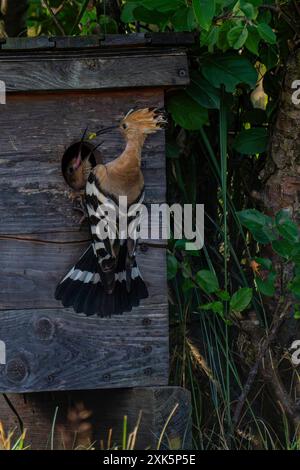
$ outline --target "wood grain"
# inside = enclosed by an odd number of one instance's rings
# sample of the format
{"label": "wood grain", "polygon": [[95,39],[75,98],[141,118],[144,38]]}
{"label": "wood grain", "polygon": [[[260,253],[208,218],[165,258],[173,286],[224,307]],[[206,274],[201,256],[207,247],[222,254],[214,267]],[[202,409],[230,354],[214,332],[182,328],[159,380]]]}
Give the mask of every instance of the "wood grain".
{"label": "wood grain", "polygon": [[23,51],[21,56],[15,53],[11,55],[7,52],[0,53],[0,80],[5,82],[7,91],[11,92],[30,91],[39,91],[94,90],[118,88],[157,87],[184,86],[189,83],[188,64],[185,52],[175,51],[160,52],[143,50],[133,53],[129,51],[121,53],[113,52],[89,51],[68,53],[68,54],[53,50],[50,55],[44,52],[27,53]]}
{"label": "wood grain", "polygon": [[[25,443],[33,450],[51,449],[51,432],[56,409],[57,413],[53,436],[53,449],[77,449],[88,448],[92,443],[94,448],[99,449],[103,441],[103,448],[107,448],[109,430],[112,429],[112,444],[120,445],[122,441],[123,418],[126,414],[128,421],[128,433],[132,432],[137,423],[141,411],[141,418],[140,425],[137,435],[136,449],[143,450],[156,448],[164,426],[176,403],[178,407],[166,430],[161,449],[165,449],[172,446],[172,450],[181,449],[187,450],[192,448],[190,405],[190,395],[188,391],[178,387],[149,387],[134,389],[45,393],[19,395],[9,394],[8,397],[12,404],[18,411],[23,426],[27,431]],[[0,396],[0,416],[6,430],[16,429],[16,437],[19,431],[19,423],[14,413],[8,406],[4,398]]]}
{"label": "wood grain", "polygon": [[92,317],[87,318],[69,311],[60,309],[29,310],[19,311],[1,311],[0,337],[6,344],[7,364],[0,366],[0,387],[1,391],[21,392],[51,390],[78,389],[117,388],[144,385],[167,384],[168,376],[167,358],[168,354],[168,336],[167,305],[145,305],[121,317],[104,318]]}
{"label": "wood grain", "polygon": [[[117,318],[105,319],[80,316],[63,307],[54,298],[55,285],[79,257],[87,246],[89,235],[87,228],[81,230],[78,224],[81,215],[72,210],[71,193],[61,174],[61,158],[67,146],[80,138],[86,126],[92,131],[117,122],[131,107],[163,106],[163,92],[159,89],[135,91],[85,92],[20,94],[8,96],[8,101],[0,118],[1,131],[0,140],[0,221],[0,338],[7,345],[7,364],[0,369],[0,390],[17,392],[64,389],[111,388],[166,384],[168,379],[168,321],[165,246],[147,241],[139,247],[138,259],[150,296],[138,309]],[[165,179],[164,134],[160,133],[148,138],[144,151],[142,164],[145,177],[147,203],[164,201],[166,188]],[[118,130],[104,136],[101,150],[105,162],[115,158],[125,146]]]}
{"label": "wood grain", "polygon": [[105,34],[90,36],[63,36],[49,37],[43,36],[31,38],[27,37],[25,38],[15,37],[1,38],[1,51],[32,50],[32,51],[41,49],[46,50],[51,48],[62,49],[83,49],[94,48],[96,49],[108,47],[120,48],[137,47],[153,46],[157,49],[161,49],[167,46],[191,46],[195,44],[196,37],[194,33],[182,32],[160,33],[147,32],[145,33],[117,34]]}
{"label": "wood grain", "polygon": [[[76,243],[62,243],[37,242],[29,240],[0,239],[0,309],[50,308],[59,308],[61,304],[54,299],[54,291],[58,282],[75,263],[89,244],[80,242]],[[150,294],[149,298],[144,301],[144,305],[166,303],[166,272],[165,249],[147,245],[143,245],[138,248],[138,262]]]}
{"label": "wood grain", "polygon": [[[0,207],[0,235],[7,234],[78,231],[78,222],[81,216],[73,211],[70,199],[71,191],[66,184],[61,173],[61,159],[66,148],[75,140],[79,140],[87,125],[91,132],[112,124],[116,124],[127,111],[134,107],[163,106],[163,91],[157,90],[133,92],[46,94],[9,96],[7,105],[1,108],[4,112],[0,116],[1,133],[0,138],[0,186],[1,190]],[[146,202],[165,202],[166,187],[164,165],[164,136],[162,132],[150,137],[146,142],[142,159],[142,163],[146,187]],[[101,149],[105,162],[117,157],[125,146],[120,131],[116,130],[101,137],[102,144]],[[100,137],[95,142],[100,142]]]}

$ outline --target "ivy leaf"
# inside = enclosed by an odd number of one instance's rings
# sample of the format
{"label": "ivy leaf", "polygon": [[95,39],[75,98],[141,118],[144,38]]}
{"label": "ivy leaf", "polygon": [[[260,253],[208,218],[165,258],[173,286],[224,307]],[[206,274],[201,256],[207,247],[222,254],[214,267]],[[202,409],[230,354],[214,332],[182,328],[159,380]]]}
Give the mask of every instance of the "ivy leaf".
{"label": "ivy leaf", "polygon": [[204,30],[208,31],[212,23],[212,20],[215,14],[216,9],[216,5],[215,0],[193,0],[192,5],[193,3],[194,12],[199,24]]}
{"label": "ivy leaf", "polygon": [[257,25],[257,29],[260,36],[263,40],[269,44],[275,44],[277,39],[275,34],[272,29],[268,24],[264,23],[260,23]]}
{"label": "ivy leaf", "polygon": [[257,72],[249,60],[242,56],[229,54],[222,55],[215,55],[207,58],[202,65],[202,72],[205,78],[216,88],[220,88],[223,84],[228,92],[233,93],[238,84],[244,83],[254,88],[257,82],[258,75]]}
{"label": "ivy leaf", "polygon": [[235,150],[242,154],[253,155],[253,154],[262,153],[266,151],[268,144],[269,137],[268,130],[262,127],[260,128],[254,128],[242,130],[235,138],[233,146]]}
{"label": "ivy leaf", "polygon": [[227,32],[227,37],[229,45],[235,49],[240,49],[245,43],[248,37],[248,31],[246,27],[244,26],[236,26],[229,30],[228,34]]}
{"label": "ivy leaf", "polygon": [[241,288],[234,294],[233,295],[230,301],[230,309],[234,312],[236,313],[244,311],[249,305],[252,299],[253,295],[252,288],[248,288],[244,287],[246,288]]}
{"label": "ivy leaf", "polygon": [[181,92],[171,97],[168,101],[168,109],[176,123],[185,129],[190,130],[196,130],[201,129],[202,125],[206,123],[208,119],[208,115],[207,110],[194,101],[186,92]]}
{"label": "ivy leaf", "polygon": [[196,275],[196,281],[199,285],[206,293],[210,294],[215,292],[219,290],[219,285],[218,280],[215,274],[212,272],[208,270],[200,270]]}
{"label": "ivy leaf", "polygon": [[271,272],[266,280],[264,280],[259,277],[256,278],[256,281],[258,289],[263,295],[271,297],[275,294],[275,288],[276,274]]}
{"label": "ivy leaf", "polygon": [[175,256],[171,254],[168,253],[167,260],[167,274],[168,280],[169,280],[173,279],[176,275],[177,274],[179,265],[177,260]]}

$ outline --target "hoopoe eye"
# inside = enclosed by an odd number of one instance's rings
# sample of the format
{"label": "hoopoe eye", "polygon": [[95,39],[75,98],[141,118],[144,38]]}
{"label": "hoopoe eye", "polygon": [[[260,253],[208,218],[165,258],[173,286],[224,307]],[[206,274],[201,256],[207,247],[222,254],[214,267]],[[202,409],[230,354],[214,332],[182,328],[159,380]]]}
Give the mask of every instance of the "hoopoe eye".
{"label": "hoopoe eye", "polygon": [[127,128],[127,124],[125,123],[122,124],[123,129],[126,129]]}
{"label": "hoopoe eye", "polygon": [[71,165],[68,169],[69,174],[72,174],[74,170],[72,166]]}

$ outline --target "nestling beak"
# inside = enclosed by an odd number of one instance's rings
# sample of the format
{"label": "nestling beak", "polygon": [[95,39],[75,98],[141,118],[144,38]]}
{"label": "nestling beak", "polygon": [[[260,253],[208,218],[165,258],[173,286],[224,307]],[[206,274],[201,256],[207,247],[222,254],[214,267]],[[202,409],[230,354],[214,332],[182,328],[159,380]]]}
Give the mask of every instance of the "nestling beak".
{"label": "nestling beak", "polygon": [[80,151],[76,160],[73,166],[73,169],[76,170],[78,169],[82,162],[81,151]]}

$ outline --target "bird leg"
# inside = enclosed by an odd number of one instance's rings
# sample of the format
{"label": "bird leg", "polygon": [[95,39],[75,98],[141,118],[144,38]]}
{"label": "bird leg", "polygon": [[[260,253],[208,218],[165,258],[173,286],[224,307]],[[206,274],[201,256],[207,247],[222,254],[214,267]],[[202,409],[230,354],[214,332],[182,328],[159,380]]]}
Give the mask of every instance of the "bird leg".
{"label": "bird leg", "polygon": [[72,206],[73,210],[82,214],[82,216],[79,222],[80,229],[88,220],[88,214],[84,198],[84,194],[82,193],[74,193],[70,196],[73,202]]}

